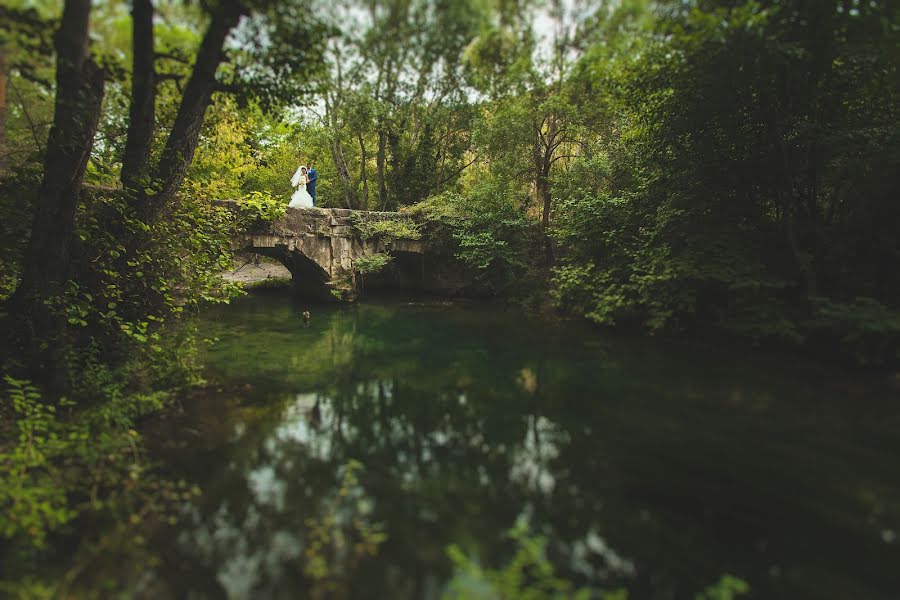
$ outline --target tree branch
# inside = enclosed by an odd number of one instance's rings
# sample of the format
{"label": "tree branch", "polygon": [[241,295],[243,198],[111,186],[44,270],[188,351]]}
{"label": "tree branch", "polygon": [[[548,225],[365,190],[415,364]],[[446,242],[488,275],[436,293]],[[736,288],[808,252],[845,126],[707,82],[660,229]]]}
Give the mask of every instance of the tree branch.
{"label": "tree branch", "polygon": [[554,164],[557,161],[561,159],[575,158],[579,156],[577,155],[560,155],[555,157],[550,161],[550,165]]}
{"label": "tree branch", "polygon": [[12,79],[8,79],[8,85],[13,91],[15,93],[30,129],[34,142],[42,155],[44,152],[44,148],[39,137],[36,126],[27,108],[27,106],[18,88],[13,84]]}
{"label": "tree branch", "polygon": [[452,172],[450,175],[444,177],[431,188],[432,190],[436,190],[446,183],[459,176],[462,172],[477,161],[478,157],[476,155],[473,159],[461,167]]}

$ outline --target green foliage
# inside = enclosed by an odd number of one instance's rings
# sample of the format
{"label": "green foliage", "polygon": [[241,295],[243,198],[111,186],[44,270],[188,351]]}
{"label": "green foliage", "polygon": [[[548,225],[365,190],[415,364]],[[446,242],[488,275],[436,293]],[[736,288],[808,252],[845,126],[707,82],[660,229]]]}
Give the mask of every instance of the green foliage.
{"label": "green foliage", "polygon": [[737,597],[749,593],[750,589],[749,585],[744,581],[738,578],[728,574],[724,574],[718,581],[699,594],[695,595],[695,600],[732,600]]}
{"label": "green foliage", "polygon": [[[68,281],[64,296],[56,300],[56,308],[65,315],[77,339],[76,347],[86,348],[92,346],[118,350],[125,348],[152,357],[165,355],[162,329],[175,324],[186,308],[195,309],[203,304],[226,302],[240,292],[237,286],[223,282],[219,274],[231,265],[230,235],[233,218],[230,211],[210,204],[202,199],[183,196],[174,205],[165,219],[159,219],[149,226],[134,215],[124,192],[90,190],[79,212],[76,232],[81,244],[75,268],[79,276]],[[131,246],[132,240],[141,237],[150,241],[136,248]],[[123,356],[118,352],[100,358],[117,363],[114,356]]]}
{"label": "green foliage", "polygon": [[[881,224],[896,219],[896,185],[874,174],[892,170],[883,159],[900,151],[896,114],[899,71],[891,57],[898,33],[880,25],[898,14],[884,2],[858,12],[809,7],[802,3],[732,2],[709,1],[647,12],[628,5],[598,20],[599,32],[618,22],[608,45],[594,45],[576,66],[569,82],[571,98],[582,105],[594,136],[583,137],[584,152],[553,180],[557,223],[554,233],[560,250],[551,292],[556,304],[603,324],[632,324],[652,331],[719,330],[757,341],[783,341],[840,347],[866,364],[896,362],[897,339],[892,311],[900,299],[894,280],[880,275],[900,267],[896,232],[888,232]],[[856,296],[873,298],[873,305],[839,299]],[[862,64],[880,64],[881,76]],[[644,14],[651,15],[657,26],[647,27]]]}
{"label": "green foliage", "polygon": [[186,193],[202,196],[209,199],[234,199],[242,197],[243,183],[257,168],[258,163],[250,145],[254,133],[263,126],[264,120],[254,111],[246,110],[239,113],[231,99],[222,99],[217,103],[216,110],[210,110],[210,117],[203,123],[206,133],[203,137],[190,167],[189,177],[184,185]]}
{"label": "green foliage", "polygon": [[[320,206],[384,209],[406,207],[425,227],[405,221],[359,220],[357,230],[365,238],[420,239],[453,254],[476,273],[480,285],[500,294],[546,289],[557,305],[603,325],[632,325],[650,332],[718,331],[759,342],[825,344],[857,348],[843,353],[868,364],[895,362],[892,314],[900,304],[900,288],[893,274],[900,268],[895,177],[900,147],[898,128],[897,6],[880,0],[849,10],[839,3],[815,9],[801,0],[691,0],[679,3],[626,0],[594,7],[554,5],[540,16],[552,25],[551,44],[538,44],[532,26],[538,4],[465,1],[436,4],[417,0],[396,6],[344,4],[318,21],[266,8],[237,32],[241,42],[219,75],[233,95],[215,94],[185,183],[187,211],[196,217],[208,198],[244,198],[238,227],[275,219],[291,192],[288,179],[301,161],[316,161]],[[7,134],[10,164],[16,174],[39,163],[52,112],[50,21],[59,10],[42,5],[38,11],[11,10],[1,33],[18,68],[11,70]],[[86,181],[115,186],[128,114],[129,14],[117,5],[102,2],[93,10],[97,52],[109,66],[111,81]],[[157,121],[172,122],[190,61],[200,42],[204,13],[198,6],[162,4],[156,32],[161,58]],[[59,304],[74,329],[86,333],[97,321],[97,306],[129,307],[140,285],[96,279],[101,289],[79,282]],[[3,223],[0,299],[15,287],[33,188],[4,188],[0,209],[13,218]],[[171,254],[154,249],[108,271],[127,278],[126,269],[146,275],[162,268],[169,289],[184,289],[173,264],[150,266],[152,255],[189,257],[189,244],[179,241]],[[133,343],[151,343],[156,324],[135,313],[106,324]],[[234,292],[216,288],[204,266],[185,278],[197,286],[182,296],[217,301]],[[209,264],[222,245],[210,226],[194,245]],[[314,90],[323,110],[281,110],[286,105],[310,105]],[[870,298],[887,311],[882,315],[850,299]],[[152,155],[164,144],[164,128],[158,127]],[[323,44],[296,44],[312,31]],[[108,242],[99,252],[122,252]],[[141,228],[130,215],[126,230]]]}
{"label": "green foliage", "polygon": [[485,30],[467,46],[463,55],[466,79],[472,87],[493,97],[499,97],[521,89],[523,82],[532,74],[534,42],[530,31],[515,31],[510,28],[500,28],[492,27]]}
{"label": "green foliage", "polygon": [[510,529],[509,536],[516,546],[516,552],[510,563],[499,569],[484,568],[467,556],[459,546],[451,545],[448,549],[448,554],[455,567],[455,574],[442,595],[443,600],[499,600],[505,598],[514,598],[526,600],[587,600],[592,596],[588,588],[577,588],[570,582],[556,575],[555,568],[545,555],[546,538],[530,535],[524,525]]}
{"label": "green foliage", "polygon": [[489,17],[489,6],[476,0],[430,2],[425,0],[415,0],[393,5],[380,3],[340,5],[325,18],[341,33],[336,44],[328,45],[324,56],[328,68],[310,77],[318,85],[324,110],[300,125],[300,152],[317,160],[323,206],[388,210],[411,204],[455,184],[469,159],[469,123],[474,112],[469,106],[463,72],[463,54]]}
{"label": "green foliage", "polygon": [[540,284],[542,257],[542,236],[536,224],[528,218],[521,206],[521,198],[517,186],[506,186],[500,179],[490,177],[470,187],[467,193],[445,192],[408,207],[403,211],[423,223],[423,234],[432,248],[447,254],[451,253],[464,265],[469,268],[481,290],[496,294],[502,293],[514,296],[524,296],[538,288]]}
{"label": "green foliage", "polygon": [[498,180],[490,178],[473,186],[466,195],[449,192],[431,198],[421,204],[411,207],[411,213],[433,219],[451,232],[455,255],[461,262],[475,271],[480,281],[495,292],[520,293],[535,287],[539,273],[536,266],[541,263],[540,255],[542,237],[535,223],[527,218],[519,203],[520,197],[516,188],[507,186]]}
{"label": "green foliage", "polygon": [[[290,184],[291,177],[301,161],[318,158],[319,151],[311,152],[310,144],[321,135],[315,129],[290,123],[279,115],[264,113],[256,103],[240,108],[235,101],[227,97],[217,99],[204,126],[199,145],[184,185],[186,193],[210,199],[245,199],[254,194],[265,194],[286,204],[293,191]],[[326,166],[322,176],[325,197],[330,195],[329,185],[333,177]]]}
{"label": "green foliage", "polygon": [[[134,372],[145,372],[152,362],[137,354],[124,366],[114,371],[98,359],[99,351],[74,353],[69,358],[71,371],[76,374],[72,382],[72,399],[51,400],[30,382],[6,376],[6,398],[12,411],[14,431],[4,430],[0,449],[0,537],[5,541],[5,573],[15,573],[15,581],[0,581],[0,589],[21,598],[46,588],[46,573],[34,559],[35,553],[56,544],[77,549],[72,570],[62,580],[76,580],[81,570],[77,565],[106,551],[122,557],[139,551],[142,526],[172,518],[182,501],[197,495],[200,490],[183,482],[171,482],[160,477],[146,462],[136,421],[165,407],[172,393],[163,389],[158,365],[151,368],[143,381]],[[180,370],[185,369],[183,360],[174,360]]]}
{"label": "green foliage", "polygon": [[377,253],[370,256],[363,256],[355,259],[353,263],[353,267],[355,271],[363,275],[376,273],[384,269],[390,262],[392,258],[389,254],[383,253]]}
{"label": "green foliage", "polygon": [[[46,589],[38,575],[40,550],[57,540],[60,547],[95,550],[112,546],[105,537],[111,520],[118,535],[168,503],[189,499],[183,487],[159,480],[145,461],[134,423],[138,418],[163,409],[173,390],[197,383],[196,340],[192,326],[180,317],[210,303],[227,302],[240,290],[219,276],[232,262],[230,239],[237,221],[275,220],[284,214],[284,200],[274,200],[271,173],[286,151],[297,152],[291,129],[259,107],[274,108],[272,88],[256,80],[254,94],[244,94],[239,101],[217,94],[181,195],[151,210],[121,190],[119,175],[129,115],[131,18],[122,3],[98,2],[91,7],[92,54],[103,64],[107,81],[103,110],[83,181],[105,188],[87,187],[79,199],[65,289],[47,301],[53,313],[68,325],[60,335],[43,341],[59,349],[50,359],[60,380],[39,389],[22,379],[8,378],[9,394],[0,401],[0,414],[15,417],[0,430],[0,533],[4,539],[4,573],[15,573],[17,582],[0,582],[0,590],[11,595],[40,594]],[[33,202],[41,180],[41,168],[53,115],[54,60],[50,45],[62,4],[38,2],[39,10],[0,9],[0,59],[10,94],[3,97],[4,130],[0,140],[0,251],[0,300],[5,300],[16,286],[33,218]],[[157,82],[156,125],[147,160],[155,164],[179,107],[210,7],[156,2],[154,24]],[[222,65],[217,80],[234,91],[251,77],[273,75],[263,64],[262,54],[272,60],[274,44],[292,48],[291,57],[316,57],[316,52],[268,26],[267,49],[245,44],[231,50],[232,58],[254,55],[257,68],[236,73],[232,65]],[[3,370],[41,375],[42,366],[11,354],[3,344]],[[246,197],[239,216],[210,202],[211,198]],[[257,12],[269,25],[285,23],[283,17]],[[293,24],[309,31],[314,20],[305,15]],[[63,579],[77,578],[78,566]],[[287,189],[292,169],[282,176]],[[68,598],[65,586],[53,593]],[[80,536],[65,539],[78,526]],[[6,19],[15,11],[16,23]]]}
{"label": "green foliage", "polygon": [[0,181],[0,213],[4,218],[0,220],[0,302],[10,296],[18,284],[19,273],[26,248],[31,222],[31,211],[40,182],[41,171],[38,163],[32,162],[18,168],[16,173]]}
{"label": "green foliage", "polygon": [[[603,600],[628,600],[628,589],[622,588],[611,591],[602,591],[576,587],[572,582],[556,574],[556,570],[546,553],[547,539],[531,534],[523,524],[518,524],[507,533],[515,548],[515,554],[509,562],[499,569],[485,568],[455,544],[448,547],[447,552],[454,566],[454,576],[447,585],[442,595],[442,600],[498,600],[511,598],[533,600],[587,600],[594,597]],[[750,587],[746,582],[732,575],[723,574],[717,582],[694,596],[695,600],[731,600],[749,593]]]}
{"label": "green foliage", "polygon": [[41,394],[30,382],[16,379],[7,375],[4,379],[8,387],[8,397],[15,415],[16,441],[13,446],[0,452],[0,535],[6,539],[24,538],[36,548],[45,547],[48,533],[58,529],[72,519],[76,513],[69,505],[65,489],[60,483],[63,473],[55,461],[62,456],[71,443],[85,443],[86,437],[81,431],[66,431],[57,420],[57,408],[68,409],[72,404],[62,400],[56,405],[43,401]]}
{"label": "green foliage", "polygon": [[461,210],[461,204],[458,200],[458,194],[444,193],[431,196],[417,203],[400,208],[400,213],[408,214],[419,221],[433,223],[439,223],[455,225],[465,216]]}
{"label": "green foliage", "polygon": [[368,215],[364,213],[353,213],[351,218],[354,229],[362,239],[378,238],[384,240],[387,244],[396,239],[404,239],[415,240],[420,239],[421,235],[419,228],[415,222],[405,217],[393,218],[385,218],[380,215]]}
{"label": "green foliage", "polygon": [[[0,177],[11,175],[13,179],[20,179],[23,169],[30,171],[40,165],[53,119],[54,102],[51,83],[54,75],[53,25],[58,16],[58,8],[50,3],[23,2],[19,0],[9,0],[0,5],[0,45],[5,81],[2,111],[3,115],[3,131],[0,137]],[[0,203],[5,199],[5,188],[0,195]]]}
{"label": "green foliage", "polygon": [[251,228],[283,218],[287,209],[287,203],[265,192],[253,191],[242,197],[238,203],[239,216],[236,226],[240,229]]}
{"label": "green foliage", "polygon": [[842,349],[835,353],[841,358],[854,360],[862,365],[875,366],[900,362],[900,311],[890,309],[872,298],[858,297],[850,301],[840,302],[825,298],[816,298],[812,315],[804,325],[813,341],[822,347]]}

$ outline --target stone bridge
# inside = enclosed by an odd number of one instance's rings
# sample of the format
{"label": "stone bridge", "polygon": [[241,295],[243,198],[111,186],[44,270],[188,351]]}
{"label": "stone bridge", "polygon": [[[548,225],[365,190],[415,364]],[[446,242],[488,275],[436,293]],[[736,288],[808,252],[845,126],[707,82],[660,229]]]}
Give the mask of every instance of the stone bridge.
{"label": "stone bridge", "polygon": [[[304,296],[326,299],[342,298],[352,299],[360,292],[363,282],[357,264],[359,259],[379,254],[391,255],[389,267],[382,272],[365,277],[367,288],[371,284],[395,287],[440,288],[440,278],[426,276],[426,257],[430,249],[417,233],[417,226],[409,216],[394,212],[375,212],[328,208],[288,208],[283,218],[269,223],[260,223],[233,240],[237,251],[258,254],[275,259],[284,264],[291,273],[295,288]],[[217,203],[233,208],[236,204],[228,200]]]}

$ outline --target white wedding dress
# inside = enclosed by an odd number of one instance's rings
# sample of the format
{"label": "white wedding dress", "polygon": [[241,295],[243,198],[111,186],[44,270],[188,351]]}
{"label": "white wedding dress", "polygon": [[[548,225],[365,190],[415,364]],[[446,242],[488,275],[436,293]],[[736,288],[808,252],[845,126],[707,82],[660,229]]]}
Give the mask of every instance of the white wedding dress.
{"label": "white wedding dress", "polygon": [[292,196],[288,206],[294,208],[309,207],[313,207],[313,200],[306,187],[306,175],[300,171],[304,168],[301,166],[296,171],[291,180],[292,187],[298,188]]}

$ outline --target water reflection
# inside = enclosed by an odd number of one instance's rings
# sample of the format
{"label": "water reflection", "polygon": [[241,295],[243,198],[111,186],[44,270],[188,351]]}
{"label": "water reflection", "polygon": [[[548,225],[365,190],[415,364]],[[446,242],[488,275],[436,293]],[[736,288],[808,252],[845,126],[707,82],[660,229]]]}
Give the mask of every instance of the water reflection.
{"label": "water reflection", "polygon": [[[202,433],[193,451],[161,450],[161,457],[204,487],[203,499],[186,507],[178,536],[163,535],[156,543],[166,560],[155,577],[172,597],[291,598],[438,598],[453,573],[445,548],[454,543],[486,564],[502,564],[514,551],[504,533],[519,521],[549,539],[548,553],[563,575],[581,584],[610,588],[625,584],[636,598],[688,598],[727,571],[747,579],[760,598],[889,598],[900,585],[900,575],[891,566],[900,556],[881,534],[900,525],[900,487],[891,460],[899,446],[886,417],[892,409],[877,386],[798,364],[707,354],[690,347],[608,340],[562,325],[551,327],[515,314],[427,307],[365,306],[319,312],[306,329],[295,306],[282,299],[257,297],[210,316],[204,327],[221,341],[209,351],[210,376],[225,383],[253,387],[228,409],[189,411],[183,426]],[[876,526],[867,523],[874,497],[881,508]]]}

